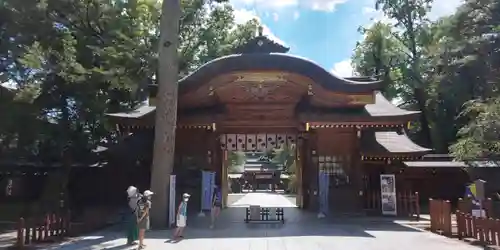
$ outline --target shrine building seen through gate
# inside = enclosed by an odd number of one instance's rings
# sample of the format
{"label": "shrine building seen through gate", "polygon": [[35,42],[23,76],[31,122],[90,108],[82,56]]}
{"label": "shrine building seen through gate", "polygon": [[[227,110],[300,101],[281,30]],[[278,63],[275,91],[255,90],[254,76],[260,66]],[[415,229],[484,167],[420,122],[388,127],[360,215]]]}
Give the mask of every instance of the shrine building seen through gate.
{"label": "shrine building seen through gate", "polygon": [[[417,145],[408,138],[405,131],[408,123],[418,116],[419,112],[400,109],[387,100],[381,92],[382,82],[368,77],[357,77],[343,78],[331,73],[309,60],[288,54],[288,49],[271,41],[261,34],[237,49],[233,54],[210,61],[179,81],[178,110],[174,173],[178,176],[178,191],[192,193],[194,197],[199,196],[200,185],[193,173],[204,169],[217,172],[216,182],[221,185],[224,197],[230,192],[228,182],[232,181],[228,173],[228,158],[232,152],[262,153],[279,150],[286,150],[293,152],[287,156],[293,158],[293,170],[288,169],[288,175],[293,177],[292,185],[297,195],[297,206],[304,209],[317,210],[319,205],[319,172],[329,175],[328,200],[331,213],[361,211],[363,207],[364,196],[373,190],[380,190],[379,174],[399,171],[402,162],[419,158],[431,150]],[[142,135],[152,146],[154,130],[156,85],[150,85],[148,102],[128,112],[108,114],[110,119],[124,135]],[[413,189],[412,182],[400,182],[400,189]],[[167,210],[168,204],[155,204],[155,208]],[[150,159],[144,159],[144,167],[149,167]],[[194,204],[200,199],[192,198]]]}

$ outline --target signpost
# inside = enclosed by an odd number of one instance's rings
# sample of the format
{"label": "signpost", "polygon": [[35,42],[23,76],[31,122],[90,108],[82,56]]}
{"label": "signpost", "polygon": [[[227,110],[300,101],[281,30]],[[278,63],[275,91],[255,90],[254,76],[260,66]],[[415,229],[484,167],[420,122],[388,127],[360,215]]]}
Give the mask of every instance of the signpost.
{"label": "signpost", "polygon": [[474,195],[476,200],[479,204],[479,217],[481,218],[486,216],[483,209],[483,203],[485,199],[485,188],[484,188],[486,181],[480,179],[476,179],[478,180],[474,181],[475,189],[475,195]]}
{"label": "signpost", "polygon": [[176,202],[175,198],[176,190],[176,176],[174,175],[170,175],[170,179],[169,198],[169,212],[168,216],[169,220],[169,225],[171,226],[175,225],[176,221]]}

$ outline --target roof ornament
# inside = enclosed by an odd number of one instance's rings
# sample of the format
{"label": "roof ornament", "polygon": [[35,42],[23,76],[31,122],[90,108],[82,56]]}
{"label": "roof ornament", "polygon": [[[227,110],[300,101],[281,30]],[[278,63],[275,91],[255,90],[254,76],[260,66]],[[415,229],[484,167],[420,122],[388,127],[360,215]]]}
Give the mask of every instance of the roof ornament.
{"label": "roof ornament", "polygon": [[256,32],[256,36],[245,43],[234,49],[234,53],[240,54],[247,53],[287,53],[290,49],[272,40],[268,37],[263,34],[264,29],[263,25],[259,25]]}

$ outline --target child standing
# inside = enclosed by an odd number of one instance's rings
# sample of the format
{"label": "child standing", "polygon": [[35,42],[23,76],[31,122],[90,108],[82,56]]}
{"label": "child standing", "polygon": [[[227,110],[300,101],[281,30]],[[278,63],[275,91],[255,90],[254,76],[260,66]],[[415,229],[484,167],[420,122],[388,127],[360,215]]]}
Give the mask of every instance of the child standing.
{"label": "child standing", "polygon": [[183,194],[183,199],[179,205],[176,218],[177,218],[177,222],[176,223],[177,227],[173,235],[174,239],[183,238],[183,233],[185,226],[186,228],[187,220],[187,205],[190,195],[186,193]]}

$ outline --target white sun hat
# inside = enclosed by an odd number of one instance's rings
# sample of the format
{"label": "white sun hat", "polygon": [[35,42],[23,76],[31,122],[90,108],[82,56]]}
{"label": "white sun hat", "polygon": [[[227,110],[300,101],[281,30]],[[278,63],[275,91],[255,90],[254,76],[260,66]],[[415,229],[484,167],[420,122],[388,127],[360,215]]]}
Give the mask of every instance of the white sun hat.
{"label": "white sun hat", "polygon": [[147,190],[143,192],[145,193],[143,195],[147,197],[151,196],[155,193],[149,190]]}
{"label": "white sun hat", "polygon": [[136,194],[137,194],[138,191],[136,187],[132,186],[129,186],[126,192],[127,192],[128,197],[130,197]]}

